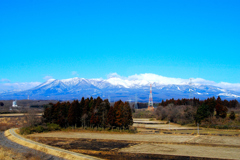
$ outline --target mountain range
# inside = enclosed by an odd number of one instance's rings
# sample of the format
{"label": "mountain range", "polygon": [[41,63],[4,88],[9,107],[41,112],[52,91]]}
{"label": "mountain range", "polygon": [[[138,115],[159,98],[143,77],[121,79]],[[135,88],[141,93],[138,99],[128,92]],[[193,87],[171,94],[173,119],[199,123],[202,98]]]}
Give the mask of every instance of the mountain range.
{"label": "mountain range", "polygon": [[29,89],[14,91],[16,90],[6,91],[0,93],[0,99],[4,100],[11,99],[27,99],[29,95],[29,99],[62,100],[68,100],[79,99],[82,97],[95,97],[99,96],[103,98],[103,99],[107,98],[111,101],[115,101],[120,99],[124,101],[134,101],[147,102],[148,100],[150,88],[150,83],[152,86],[153,102],[159,102],[163,99],[168,99],[175,98],[173,99],[195,97],[201,99],[205,99],[209,97],[215,96],[215,97],[219,96],[223,99],[235,99],[240,100],[240,84],[234,84],[222,82],[218,83],[202,79],[201,78],[191,79],[169,78],[154,74],[143,74],[135,75],[127,77],[122,77],[116,74],[113,74],[107,78],[109,79],[95,79],[75,78],[59,80],[57,79],[50,79],[43,83],[35,83],[36,86]]}

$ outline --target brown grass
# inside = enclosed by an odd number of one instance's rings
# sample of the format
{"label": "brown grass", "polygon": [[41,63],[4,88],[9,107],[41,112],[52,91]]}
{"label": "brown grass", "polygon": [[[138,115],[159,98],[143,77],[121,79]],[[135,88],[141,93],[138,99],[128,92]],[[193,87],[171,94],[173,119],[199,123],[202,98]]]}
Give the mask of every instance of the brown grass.
{"label": "brown grass", "polygon": [[29,152],[27,153],[22,154],[20,153],[14,152],[13,150],[1,147],[0,148],[0,160],[13,160],[11,159],[18,160],[24,160],[22,159],[31,160],[40,160],[41,158]]}
{"label": "brown grass", "polygon": [[135,110],[135,113],[133,113],[133,118],[155,118],[155,116],[154,111],[150,111],[146,109],[139,109]]}
{"label": "brown grass", "polygon": [[22,127],[25,123],[26,125],[26,120],[25,122],[24,117],[0,117],[0,131],[4,131],[11,128],[15,128]]}
{"label": "brown grass", "polygon": [[4,131],[9,129],[12,128],[19,128],[24,126],[29,125],[30,121],[32,123],[39,122],[41,118],[41,116],[33,116],[29,114],[24,114],[24,116],[20,117],[0,117],[0,131]]}
{"label": "brown grass", "polygon": [[94,128],[86,127],[84,128],[80,127],[75,129],[75,128],[70,127],[66,128],[62,128],[61,131],[68,132],[82,132],[86,133],[84,132],[91,133],[104,133],[119,134],[133,134],[137,133],[137,129],[135,132],[135,127],[131,126],[130,126],[129,130],[125,130],[113,129],[105,128],[107,129],[99,128]]}

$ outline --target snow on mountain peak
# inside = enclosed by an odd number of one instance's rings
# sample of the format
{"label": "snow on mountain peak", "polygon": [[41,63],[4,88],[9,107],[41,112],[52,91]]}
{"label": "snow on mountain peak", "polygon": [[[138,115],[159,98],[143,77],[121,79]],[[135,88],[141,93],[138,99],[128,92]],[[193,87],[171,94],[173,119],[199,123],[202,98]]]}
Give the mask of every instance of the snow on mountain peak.
{"label": "snow on mountain peak", "polygon": [[[179,91],[182,90],[182,86],[186,86],[190,84],[190,80],[188,79],[176,78],[166,77],[159,75],[151,73],[139,74],[132,75],[127,77],[121,76],[116,73],[113,73],[109,75],[107,79],[89,79],[81,78],[77,77],[73,78],[59,80],[55,79],[49,79],[45,82],[41,84],[40,84],[33,89],[35,89],[44,87],[45,88],[50,88],[56,86],[61,86],[64,88],[73,89],[77,86],[80,90],[82,86],[83,87],[96,87],[100,89],[112,87],[123,88],[134,88],[149,87],[150,84],[153,84],[153,87],[157,87],[158,89],[162,88],[167,85],[177,85]],[[210,87],[208,86],[213,86],[218,88],[216,89],[220,91],[223,93],[227,92],[227,90],[238,92],[240,91],[240,84],[238,83],[233,84],[231,83],[222,82],[218,83],[200,78],[192,78],[192,84],[194,88],[199,88],[205,89]],[[11,83],[10,86],[6,88],[11,88],[11,90],[13,90],[17,87],[13,88]],[[3,84],[1,85],[6,87],[7,84]],[[28,89],[30,88],[25,88]]]}
{"label": "snow on mountain peak", "polygon": [[[32,96],[45,98],[51,96],[51,98],[61,97],[68,98],[73,98],[81,96],[93,96],[100,95],[98,96],[111,95],[116,97],[114,98],[121,98],[126,99],[126,96],[131,96],[138,93],[142,100],[146,99],[149,92],[149,85],[152,84],[153,86],[154,94],[160,101],[160,98],[173,98],[171,97],[179,98],[189,96],[190,84],[190,79],[172,78],[166,77],[150,73],[141,74],[137,74],[126,77],[114,73],[110,75],[107,79],[87,79],[78,77],[66,79],[59,80],[55,79],[50,79],[34,88],[18,93],[17,92],[18,96],[22,96],[34,94]],[[224,82],[218,83],[200,78],[192,78],[192,89],[194,96],[201,98],[205,98],[211,96],[217,96],[219,95],[228,98],[240,98],[240,84],[233,84]],[[12,88],[11,91],[15,91]],[[6,95],[8,93],[3,93]],[[13,96],[9,94],[10,97]]]}
{"label": "snow on mountain peak", "polygon": [[150,83],[154,83],[157,85],[167,85],[171,84],[180,85],[186,85],[190,82],[189,81],[188,79],[172,78],[165,77],[158,75],[150,73],[141,74],[137,75],[137,74],[127,77],[124,77],[117,75],[115,72],[112,77],[112,75],[106,80],[113,85],[120,85],[125,87],[126,88],[132,87],[137,85],[141,85],[147,86],[145,85],[150,85]]}

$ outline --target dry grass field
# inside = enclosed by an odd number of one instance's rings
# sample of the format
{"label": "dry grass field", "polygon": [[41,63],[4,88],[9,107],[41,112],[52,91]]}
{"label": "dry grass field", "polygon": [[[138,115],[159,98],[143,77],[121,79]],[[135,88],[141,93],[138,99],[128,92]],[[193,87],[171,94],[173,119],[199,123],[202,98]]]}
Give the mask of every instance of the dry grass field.
{"label": "dry grass field", "polygon": [[111,158],[108,159],[115,159],[120,155],[135,157],[141,153],[142,157],[136,157],[139,159],[145,159],[144,157],[148,155],[146,159],[152,159],[151,156],[156,154],[160,159],[163,155],[174,156],[179,157],[175,159],[178,159],[184,157],[206,158],[229,159],[238,159],[240,156],[239,148],[240,149],[240,137],[218,136],[209,136],[179,135],[157,134],[118,134],[86,132],[52,132],[50,133],[45,133],[29,135],[28,137],[33,140],[50,145],[51,145],[66,149],[76,152],[83,153],[104,158],[103,154],[104,155]]}
{"label": "dry grass field", "polygon": [[8,114],[0,114],[0,131],[4,131],[11,128],[18,128],[22,127],[27,124],[32,122],[33,121],[39,121],[41,118],[42,113],[36,113],[33,111],[32,111],[28,113]]}
{"label": "dry grass field", "polygon": [[[173,123],[169,125],[165,122],[160,122],[153,119],[135,119],[135,123],[134,126],[138,128],[139,133],[133,134],[129,134],[125,132],[120,133],[114,132],[78,129],[71,131],[71,130],[43,133],[39,133],[28,135],[27,138],[46,144],[65,149],[75,152],[89,155],[99,157],[99,158],[119,160],[126,159],[137,159],[141,160],[154,159],[202,159],[206,160],[215,159],[239,159],[240,155],[240,143],[239,130],[226,130],[202,128],[199,132],[203,135],[196,135],[196,127],[184,127]],[[22,126],[28,122],[22,117],[0,117],[1,123],[0,129],[5,130],[8,128]],[[229,135],[227,136],[216,136],[218,135]],[[5,157],[9,154],[4,153]],[[168,132],[168,134],[164,134],[164,132]],[[203,134],[207,133],[207,135]]]}
{"label": "dry grass field", "polygon": [[5,117],[1,116],[0,119],[0,131],[4,131],[11,128],[15,128],[22,127],[25,123],[26,125],[26,122],[25,117]]}
{"label": "dry grass field", "polygon": [[[43,143],[76,152],[90,155],[102,158],[111,159],[139,159],[143,160],[148,159],[191,159],[216,159],[239,159],[240,155],[239,148],[240,150],[240,145],[239,130],[226,130],[202,128],[199,132],[203,135],[197,135],[197,127],[192,127],[182,126],[174,123],[168,124],[165,122],[160,122],[153,119],[134,119],[134,127],[136,127],[139,132],[135,134],[121,133],[102,131],[78,130],[72,131],[70,130],[46,133],[34,134],[27,136],[31,139]],[[165,132],[169,132],[166,135]],[[221,136],[226,135],[228,136]]]}
{"label": "dry grass field", "polygon": [[29,152],[30,153],[19,153],[14,151],[10,149],[4,148],[0,146],[0,160],[41,160],[41,157],[36,156]]}
{"label": "dry grass field", "polygon": [[[190,126],[184,125],[184,126],[174,123],[167,124],[169,123],[165,121],[159,121],[154,119],[150,119],[142,118],[143,119],[138,118],[134,118],[134,122],[133,127],[136,127],[138,131],[139,132],[149,134],[154,134],[158,133],[167,134],[185,134],[189,135],[189,134],[193,135],[197,135],[198,133],[197,127],[195,126]],[[227,136],[240,136],[240,130],[238,129],[222,129],[208,128],[200,127],[199,134],[202,135],[208,135]]]}

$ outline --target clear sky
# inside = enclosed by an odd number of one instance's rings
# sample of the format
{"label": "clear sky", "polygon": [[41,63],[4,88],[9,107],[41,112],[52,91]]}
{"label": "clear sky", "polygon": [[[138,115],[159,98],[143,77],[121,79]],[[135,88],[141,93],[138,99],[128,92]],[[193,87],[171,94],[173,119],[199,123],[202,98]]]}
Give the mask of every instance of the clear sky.
{"label": "clear sky", "polygon": [[1,0],[0,5],[0,83],[8,81],[15,82],[42,82],[49,77],[60,79],[76,77],[89,78],[106,78],[109,73],[117,73],[122,76],[144,73],[152,73],[168,77],[183,78],[198,77],[218,82],[240,83],[240,1],[202,0],[153,0],[135,0],[124,0],[94,1],[88,0],[84,1],[78,0],[74,1],[68,0],[41,0],[17,1]]}

